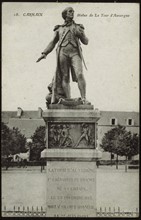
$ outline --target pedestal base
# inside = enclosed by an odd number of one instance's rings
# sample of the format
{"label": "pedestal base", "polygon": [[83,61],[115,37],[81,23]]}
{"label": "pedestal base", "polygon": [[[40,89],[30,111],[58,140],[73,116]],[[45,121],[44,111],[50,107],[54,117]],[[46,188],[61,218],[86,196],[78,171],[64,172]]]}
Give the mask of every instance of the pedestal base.
{"label": "pedestal base", "polygon": [[100,117],[100,112],[89,109],[50,109],[42,113],[43,117],[46,123],[46,149],[41,154],[41,158],[46,158],[47,162],[47,205],[46,203],[47,210],[46,217],[96,217],[96,160],[101,158],[101,152],[96,150],[97,145],[97,122]]}
{"label": "pedestal base", "polygon": [[47,161],[47,210],[46,217],[96,217],[96,160],[101,158],[101,152],[96,150],[88,149],[79,150],[79,149],[73,150],[75,149],[48,149],[42,153],[42,157],[46,157]]}
{"label": "pedestal base", "polygon": [[46,216],[49,217],[96,217],[96,173],[95,162],[85,162],[53,161],[49,161],[47,164],[47,211]]}

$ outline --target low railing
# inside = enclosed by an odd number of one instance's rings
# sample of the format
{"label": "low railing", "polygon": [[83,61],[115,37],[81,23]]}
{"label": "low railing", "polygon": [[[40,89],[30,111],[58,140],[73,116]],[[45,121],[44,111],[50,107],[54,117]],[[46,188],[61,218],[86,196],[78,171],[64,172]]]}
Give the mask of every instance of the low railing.
{"label": "low railing", "polygon": [[[13,210],[7,210],[5,205],[4,208],[2,210],[2,216],[5,217],[46,217],[46,212],[45,208],[41,207],[30,207],[32,208],[26,207],[17,207],[17,208],[14,206]],[[136,210],[136,211],[129,212],[125,211],[121,211],[120,207],[111,209],[111,207],[107,208],[103,208],[101,207],[98,209],[96,209],[96,217],[139,217],[139,211],[137,207]]]}
{"label": "low railing", "polygon": [[133,212],[129,211],[122,211],[119,206],[116,210],[115,208],[111,209],[111,207],[108,208],[104,207],[106,208],[101,208],[100,206],[99,211],[97,208],[97,217],[137,217],[139,216],[139,212],[137,207],[136,210],[137,211],[131,211]]}

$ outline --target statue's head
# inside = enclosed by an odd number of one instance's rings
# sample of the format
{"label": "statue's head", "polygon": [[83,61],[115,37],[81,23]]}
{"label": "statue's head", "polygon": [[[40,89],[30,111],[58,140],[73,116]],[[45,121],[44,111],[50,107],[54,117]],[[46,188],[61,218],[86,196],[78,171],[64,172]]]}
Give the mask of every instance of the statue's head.
{"label": "statue's head", "polygon": [[65,21],[67,19],[72,20],[74,16],[74,11],[72,7],[68,7],[64,9],[62,13],[62,16]]}

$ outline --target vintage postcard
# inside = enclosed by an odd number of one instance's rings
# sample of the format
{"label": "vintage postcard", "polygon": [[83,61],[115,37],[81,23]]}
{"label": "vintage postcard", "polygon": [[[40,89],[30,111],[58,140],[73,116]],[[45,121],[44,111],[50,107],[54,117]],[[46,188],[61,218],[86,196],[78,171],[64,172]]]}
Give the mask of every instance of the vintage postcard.
{"label": "vintage postcard", "polygon": [[[2,7],[2,124],[3,128],[2,155],[3,160],[2,169],[2,216],[17,216],[25,215],[30,216],[35,215],[53,217],[105,217],[109,212],[111,216],[126,216],[124,217],[138,216],[139,202],[139,151],[135,149],[138,145],[139,125],[139,3],[45,3],[3,2]],[[119,139],[115,141],[113,151],[104,147],[105,134],[115,127],[120,130],[124,127],[129,136],[136,141],[133,153],[129,153],[125,150],[116,151]]]}

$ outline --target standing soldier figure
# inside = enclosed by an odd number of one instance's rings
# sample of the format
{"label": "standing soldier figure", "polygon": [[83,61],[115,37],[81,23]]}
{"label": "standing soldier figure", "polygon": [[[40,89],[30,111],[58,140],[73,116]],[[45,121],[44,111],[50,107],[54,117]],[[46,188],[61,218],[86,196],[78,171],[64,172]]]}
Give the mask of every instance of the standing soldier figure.
{"label": "standing soldier figure", "polygon": [[47,47],[42,53],[42,55],[37,61],[38,63],[41,59],[45,59],[48,54],[53,50],[57,42],[58,42],[57,53],[57,66],[55,75],[53,79],[52,86],[52,92],[51,103],[56,103],[57,96],[59,97],[61,96],[69,99],[70,98],[70,75],[69,73],[71,69],[71,72],[72,80],[78,83],[78,87],[80,91],[81,97],[83,104],[87,104],[89,103],[86,99],[86,83],[84,78],[82,64],[82,60],[86,68],[86,66],[82,55],[79,39],[83,44],[87,45],[88,43],[88,39],[85,35],[84,30],[84,26],[81,24],[76,24],[73,20],[74,15],[74,11],[72,7],[68,7],[62,12],[62,16],[65,21],[63,25],[59,25],[55,26],[54,31],[54,37]]}
{"label": "standing soldier figure", "polygon": [[91,137],[89,125],[85,124],[82,124],[82,133],[78,141],[75,146],[76,147],[78,147],[79,143],[84,139],[86,140],[87,145],[89,145],[90,141],[90,135]]}

